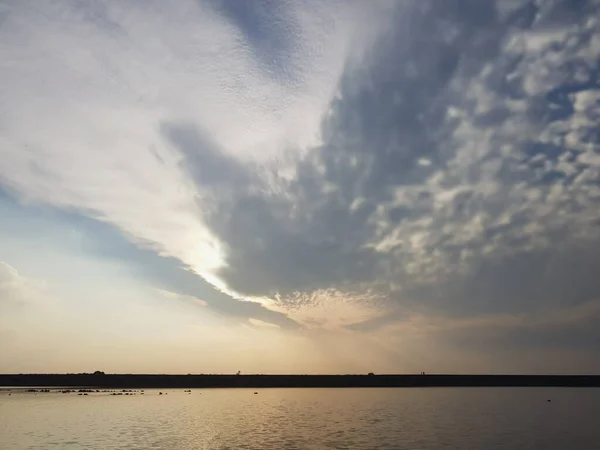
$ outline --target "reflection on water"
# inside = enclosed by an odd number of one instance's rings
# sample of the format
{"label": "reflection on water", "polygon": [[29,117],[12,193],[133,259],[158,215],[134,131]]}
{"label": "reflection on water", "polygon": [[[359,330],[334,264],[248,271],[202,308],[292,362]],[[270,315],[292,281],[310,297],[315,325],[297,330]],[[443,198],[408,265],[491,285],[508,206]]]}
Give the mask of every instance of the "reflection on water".
{"label": "reflection on water", "polygon": [[122,396],[93,392],[86,396],[69,393],[0,392],[0,449],[80,449],[344,449],[534,449],[557,450],[561,449],[596,450],[600,449],[600,389],[494,388],[430,388],[426,389],[265,389],[254,395],[255,389],[178,390],[146,390],[144,394]]}

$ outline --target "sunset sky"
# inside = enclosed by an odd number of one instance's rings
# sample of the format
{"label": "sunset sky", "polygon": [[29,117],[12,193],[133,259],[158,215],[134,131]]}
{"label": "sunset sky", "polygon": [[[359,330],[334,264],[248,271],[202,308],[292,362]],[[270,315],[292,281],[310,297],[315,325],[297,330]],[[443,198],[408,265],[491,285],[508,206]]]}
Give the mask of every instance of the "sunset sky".
{"label": "sunset sky", "polygon": [[600,371],[600,1],[520,0],[180,0],[174,1],[0,0],[0,373],[20,372],[307,373],[421,372],[590,373]]}

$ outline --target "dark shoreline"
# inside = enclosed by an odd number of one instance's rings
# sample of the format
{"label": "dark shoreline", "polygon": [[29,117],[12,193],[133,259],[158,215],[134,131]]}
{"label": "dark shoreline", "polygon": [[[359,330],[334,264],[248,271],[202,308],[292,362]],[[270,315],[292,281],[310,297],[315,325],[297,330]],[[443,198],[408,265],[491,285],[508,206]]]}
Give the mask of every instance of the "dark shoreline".
{"label": "dark shoreline", "polygon": [[149,374],[0,374],[0,387],[58,387],[133,388],[345,388],[386,387],[600,387],[600,375],[455,375],[433,374],[419,375],[415,374],[397,375],[171,375]]}

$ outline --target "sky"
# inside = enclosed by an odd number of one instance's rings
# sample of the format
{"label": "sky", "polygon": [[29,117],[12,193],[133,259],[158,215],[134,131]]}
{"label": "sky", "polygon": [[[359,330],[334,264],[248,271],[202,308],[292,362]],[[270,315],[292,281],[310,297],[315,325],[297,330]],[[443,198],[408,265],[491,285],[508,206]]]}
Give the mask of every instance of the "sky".
{"label": "sky", "polygon": [[63,0],[32,2],[0,0],[0,372],[230,373],[599,373],[600,361],[600,0],[250,0],[107,1]]}

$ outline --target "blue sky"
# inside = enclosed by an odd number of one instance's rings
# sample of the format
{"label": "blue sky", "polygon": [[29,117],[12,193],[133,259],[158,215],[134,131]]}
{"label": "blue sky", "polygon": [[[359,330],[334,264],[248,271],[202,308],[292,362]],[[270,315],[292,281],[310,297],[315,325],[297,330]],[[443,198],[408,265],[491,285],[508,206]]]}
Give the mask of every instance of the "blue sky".
{"label": "blue sky", "polygon": [[0,371],[207,372],[557,372],[594,372],[600,370],[600,134],[600,1],[531,0],[363,1],[261,1],[97,2],[61,0],[34,4],[0,0],[0,338]]}

